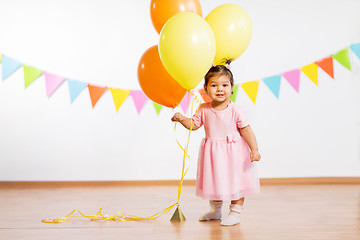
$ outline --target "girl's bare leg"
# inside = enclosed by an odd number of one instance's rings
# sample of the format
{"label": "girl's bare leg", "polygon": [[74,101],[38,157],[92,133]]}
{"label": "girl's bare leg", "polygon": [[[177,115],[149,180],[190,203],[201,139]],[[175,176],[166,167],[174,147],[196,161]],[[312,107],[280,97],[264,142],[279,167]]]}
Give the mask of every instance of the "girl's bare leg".
{"label": "girl's bare leg", "polygon": [[241,198],[237,200],[233,200],[232,199],[231,204],[241,205],[242,207],[244,203],[244,198]]}

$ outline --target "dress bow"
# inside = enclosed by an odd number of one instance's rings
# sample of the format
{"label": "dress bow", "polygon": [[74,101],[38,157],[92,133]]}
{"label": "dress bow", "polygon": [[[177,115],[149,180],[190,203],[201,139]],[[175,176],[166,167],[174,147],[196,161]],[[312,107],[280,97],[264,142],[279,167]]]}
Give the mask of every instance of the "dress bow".
{"label": "dress bow", "polygon": [[240,136],[227,136],[227,138],[226,138],[228,143],[231,143],[239,141],[241,138]]}

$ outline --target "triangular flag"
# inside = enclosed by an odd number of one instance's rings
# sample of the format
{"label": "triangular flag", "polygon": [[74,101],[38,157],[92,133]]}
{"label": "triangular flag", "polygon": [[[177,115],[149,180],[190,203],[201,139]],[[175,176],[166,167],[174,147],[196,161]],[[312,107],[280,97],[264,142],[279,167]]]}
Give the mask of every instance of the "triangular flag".
{"label": "triangular flag", "polygon": [[141,91],[139,90],[131,90],[131,92],[130,94],[132,97],[138,113],[139,115],[141,111],[148,99],[146,95]]}
{"label": "triangular flag", "polygon": [[203,89],[199,89],[198,91],[200,94],[202,98],[205,103],[209,102],[213,101],[212,100],[207,94],[205,90],[206,89],[201,88]]}
{"label": "triangular flag", "polygon": [[130,93],[131,90],[127,90],[119,89],[110,88],[110,89],[113,99],[115,106],[117,112],[121,106]]}
{"label": "triangular flag", "polygon": [[299,69],[296,69],[289,71],[282,74],[282,75],[290,84],[298,93],[299,91],[300,75],[300,71]]}
{"label": "triangular flag", "polygon": [[88,88],[92,104],[92,107],[93,109],[98,101],[108,88],[106,87],[97,86],[89,84],[88,83]]}
{"label": "triangular flag", "polygon": [[318,85],[318,67],[316,63],[311,63],[311,64],[304,66],[301,70],[305,75],[317,85]]}
{"label": "triangular flag", "polygon": [[153,103],[154,107],[157,113],[157,115],[159,115],[160,111],[162,107],[163,106],[154,102]]}
{"label": "triangular flag", "polygon": [[322,60],[318,61],[316,61],[316,64],[331,77],[334,79],[333,66],[333,59],[330,55],[330,57],[323,58]]}
{"label": "triangular flag", "polygon": [[40,70],[31,66],[26,66],[28,65],[23,64],[24,71],[24,75],[25,89],[32,83],[42,74],[42,70]]}
{"label": "triangular flag", "polygon": [[348,69],[351,70],[350,58],[349,54],[349,50],[350,49],[346,48],[334,54],[332,54],[332,57],[338,61],[341,64]]}
{"label": "triangular flag", "polygon": [[65,78],[61,76],[54,75],[47,72],[44,72],[45,79],[46,91],[47,97],[50,97],[57,88],[64,82]]}
{"label": "triangular flag", "polygon": [[180,103],[181,108],[182,108],[184,113],[186,114],[187,111],[189,107],[189,104],[191,99],[191,95],[188,91]]}
{"label": "triangular flag", "polygon": [[246,82],[242,84],[241,85],[244,90],[249,97],[255,105],[258,91],[259,81],[249,81],[251,82]]}
{"label": "triangular flag", "polygon": [[238,90],[239,85],[235,84],[234,83],[232,94],[230,97],[230,100],[234,102],[235,102]]}
{"label": "triangular flag", "polygon": [[7,55],[2,55],[2,80],[4,80],[6,79],[18,69],[22,66],[22,63],[15,60],[11,58],[6,56]]}
{"label": "triangular flag", "polygon": [[360,43],[355,43],[357,44],[352,44],[350,47],[352,51],[353,51],[356,55],[360,60]]}
{"label": "triangular flag", "polygon": [[279,98],[280,89],[281,79],[281,75],[276,75],[274,76],[268,77],[263,79],[264,82],[276,97]]}
{"label": "triangular flag", "polygon": [[84,82],[76,80],[68,79],[66,79],[68,84],[70,96],[71,103],[73,103],[75,100],[79,95],[87,86],[88,84]]}

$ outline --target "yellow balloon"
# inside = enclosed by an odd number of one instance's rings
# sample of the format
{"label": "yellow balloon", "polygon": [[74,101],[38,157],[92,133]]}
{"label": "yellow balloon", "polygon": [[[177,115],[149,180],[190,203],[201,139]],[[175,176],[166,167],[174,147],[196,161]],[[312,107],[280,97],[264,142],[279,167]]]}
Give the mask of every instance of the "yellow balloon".
{"label": "yellow balloon", "polygon": [[159,50],[160,59],[168,73],[185,89],[193,89],[198,85],[212,65],[215,55],[215,37],[208,23],[201,17],[195,13],[187,12],[183,12],[175,15],[166,22],[160,33]]}
{"label": "yellow balloon", "polygon": [[211,27],[215,36],[216,42],[216,51],[214,63],[218,65],[223,65],[227,63],[227,61],[233,61],[241,55],[246,49],[249,43],[251,38],[252,28],[250,19],[248,15],[243,8],[237,5],[233,4],[224,4],[217,7],[211,11],[205,19]]}

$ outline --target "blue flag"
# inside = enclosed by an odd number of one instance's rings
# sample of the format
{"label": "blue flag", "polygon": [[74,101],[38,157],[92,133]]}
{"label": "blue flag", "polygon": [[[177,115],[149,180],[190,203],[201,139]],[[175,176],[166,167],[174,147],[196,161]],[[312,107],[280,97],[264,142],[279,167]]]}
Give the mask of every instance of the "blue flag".
{"label": "blue flag", "polygon": [[67,78],[66,81],[67,79],[69,90],[71,101],[72,104],[74,101],[82,91],[86,88],[88,84],[87,83],[75,80],[72,80]]}
{"label": "blue flag", "polygon": [[268,77],[263,79],[263,80],[268,87],[278,99],[279,97],[280,87],[281,79],[281,75],[276,75],[274,76]]}
{"label": "blue flag", "polygon": [[352,51],[353,51],[356,55],[360,60],[360,43],[355,43],[357,44],[352,44],[350,47]]}
{"label": "blue flag", "polygon": [[2,80],[5,80],[18,69],[22,66],[22,63],[15,60],[11,58],[6,56],[7,55],[2,55]]}

